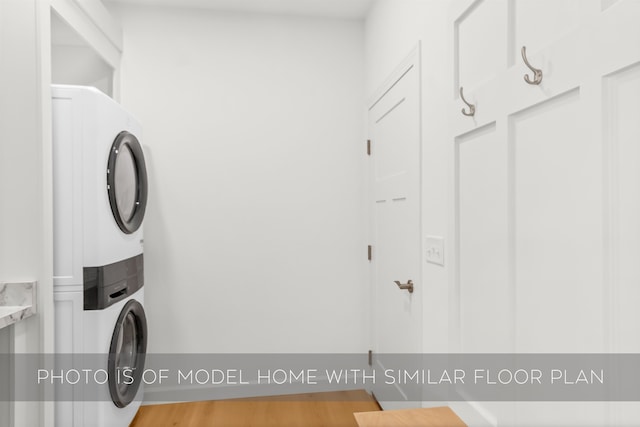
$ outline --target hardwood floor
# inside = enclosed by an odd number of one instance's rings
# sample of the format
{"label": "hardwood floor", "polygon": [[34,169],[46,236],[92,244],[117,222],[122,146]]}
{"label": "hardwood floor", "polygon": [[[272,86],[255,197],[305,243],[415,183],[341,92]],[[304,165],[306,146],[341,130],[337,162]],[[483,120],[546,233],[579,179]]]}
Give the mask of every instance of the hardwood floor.
{"label": "hardwood floor", "polygon": [[273,427],[358,427],[353,413],[358,412],[380,411],[380,407],[373,397],[363,390],[309,394],[254,400],[248,399],[142,406],[130,427]]}
{"label": "hardwood floor", "polygon": [[439,407],[435,408],[421,408],[390,411],[358,413],[354,415],[360,427],[413,427],[417,426],[424,427],[466,427],[466,425],[449,407]]}

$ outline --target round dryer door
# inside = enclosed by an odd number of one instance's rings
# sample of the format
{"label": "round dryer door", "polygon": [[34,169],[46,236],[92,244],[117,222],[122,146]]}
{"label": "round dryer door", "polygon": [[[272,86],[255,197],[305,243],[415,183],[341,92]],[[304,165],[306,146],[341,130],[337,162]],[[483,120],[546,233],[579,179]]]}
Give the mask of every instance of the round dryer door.
{"label": "round dryer door", "polygon": [[111,149],[108,162],[107,177],[107,186],[110,205],[115,220],[121,230],[127,234],[134,233],[142,224],[146,209],[148,185],[146,167],[142,148],[137,138],[131,133],[123,131],[116,138]]}
{"label": "round dryer door", "polygon": [[140,386],[145,364],[147,340],[147,328],[146,317],[142,306],[137,300],[130,300],[123,308],[118,318],[112,337],[108,359],[109,390],[113,403],[120,408],[124,408],[134,400]]}

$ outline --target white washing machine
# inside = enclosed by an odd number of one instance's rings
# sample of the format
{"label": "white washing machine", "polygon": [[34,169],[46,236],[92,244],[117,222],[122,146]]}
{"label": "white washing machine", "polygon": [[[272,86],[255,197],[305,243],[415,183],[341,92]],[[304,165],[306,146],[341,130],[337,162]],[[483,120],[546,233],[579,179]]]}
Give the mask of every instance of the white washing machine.
{"label": "white washing machine", "polygon": [[[142,402],[143,390],[141,377],[144,370],[147,334],[146,318],[143,305],[144,299],[144,289],[140,288],[129,296],[102,310],[84,310],[83,321],[85,353],[107,354],[106,366],[97,367],[107,372],[109,381],[101,386],[94,382],[93,387],[97,387],[97,399],[92,397],[90,401],[81,402],[82,411],[77,410],[77,417],[83,421],[79,424],[70,424],[63,421],[60,426],[80,425],[84,427],[127,427],[135,416]],[[129,383],[124,375],[128,375],[135,382]]]}
{"label": "white washing machine", "polygon": [[[53,85],[52,90],[54,216],[54,257],[55,349],[58,354],[105,355],[104,370],[109,373],[109,380],[98,388],[100,399],[88,399],[81,392],[56,403],[56,427],[127,427],[140,406],[142,395],[141,379],[146,355],[147,329],[144,307],[143,223],[147,199],[147,177],[144,156],[140,142],[141,128],[135,119],[113,100],[96,89],[88,87]],[[124,369],[133,371],[134,382],[123,382],[115,373]]]}

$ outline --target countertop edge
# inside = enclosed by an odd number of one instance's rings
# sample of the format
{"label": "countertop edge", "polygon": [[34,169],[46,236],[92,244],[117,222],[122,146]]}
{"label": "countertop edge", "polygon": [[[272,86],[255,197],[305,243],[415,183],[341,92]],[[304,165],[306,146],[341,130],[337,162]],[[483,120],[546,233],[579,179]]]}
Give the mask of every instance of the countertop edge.
{"label": "countertop edge", "polygon": [[33,282],[13,283],[0,283],[0,329],[7,327],[32,316],[37,313],[36,306],[37,297],[36,294],[37,284],[34,280]]}
{"label": "countertop edge", "polygon": [[0,317],[0,329],[10,326],[20,321],[33,316],[35,312],[32,306],[15,306],[17,307],[10,306],[15,309],[12,310]]}

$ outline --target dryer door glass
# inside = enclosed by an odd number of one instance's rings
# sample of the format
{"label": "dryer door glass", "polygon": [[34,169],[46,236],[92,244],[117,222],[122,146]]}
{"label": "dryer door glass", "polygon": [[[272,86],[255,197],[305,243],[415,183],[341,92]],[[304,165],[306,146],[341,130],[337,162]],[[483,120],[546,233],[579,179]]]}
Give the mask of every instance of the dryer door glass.
{"label": "dryer door glass", "polygon": [[111,397],[114,404],[121,408],[125,407],[135,399],[142,379],[146,355],[147,330],[146,317],[142,306],[137,300],[130,300],[122,310],[116,323],[111,342],[108,361],[109,387]]}
{"label": "dryer door glass", "polygon": [[117,208],[121,216],[124,221],[129,221],[134,214],[137,200],[137,193],[136,164],[131,150],[128,145],[124,145],[120,150],[115,166],[115,195]]}
{"label": "dryer door glass", "polygon": [[119,228],[126,234],[130,234],[139,229],[144,218],[147,200],[147,179],[146,166],[142,149],[138,139],[131,133],[123,131],[117,137],[112,145],[109,157],[107,172],[107,187],[110,204],[114,219]]}

